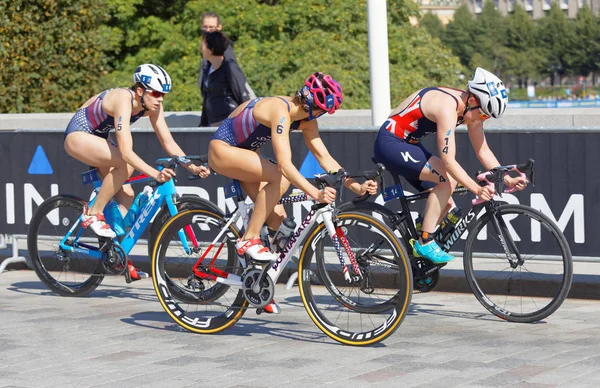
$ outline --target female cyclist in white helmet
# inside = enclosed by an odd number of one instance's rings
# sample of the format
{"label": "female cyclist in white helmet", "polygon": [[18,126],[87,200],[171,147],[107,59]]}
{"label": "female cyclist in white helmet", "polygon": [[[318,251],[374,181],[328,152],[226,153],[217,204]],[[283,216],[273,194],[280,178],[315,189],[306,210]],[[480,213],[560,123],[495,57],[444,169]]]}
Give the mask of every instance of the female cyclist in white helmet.
{"label": "female cyclist in white helmet", "polygon": [[[81,106],[69,123],[64,136],[64,146],[67,153],[74,158],[90,166],[95,166],[103,177],[102,186],[93,205],[85,210],[83,222],[101,237],[113,238],[117,235],[104,220],[103,209],[113,196],[124,207],[129,208],[134,198],[134,193],[130,185],[123,189],[122,185],[135,169],[161,182],[169,181],[175,174],[170,168],[160,171],[146,163],[134,152],[130,125],[142,117],[149,117],[153,128],[161,144],[168,155],[186,155],[174,140],[165,121],[162,103],[164,96],[171,91],[171,78],[162,67],[152,64],[144,64],[137,67],[133,75],[134,85],[130,88],[116,88],[106,90],[92,97]],[[210,171],[206,168],[189,164],[187,168],[194,174],[206,177]],[[146,275],[131,266],[130,273],[132,279],[136,280]],[[115,134],[118,146],[108,140],[109,132],[116,128]]]}
{"label": "female cyclist in white helmet", "polygon": [[[431,87],[422,89],[414,93],[406,99],[394,110],[380,128],[374,147],[374,157],[393,172],[405,177],[407,181],[421,191],[431,189],[431,193],[426,203],[420,239],[414,243],[415,254],[429,259],[435,263],[445,263],[455,258],[442,251],[433,238],[435,228],[453,205],[451,195],[458,182],[482,199],[490,200],[495,193],[487,187],[481,187],[469,176],[456,160],[455,128],[462,123],[466,124],[469,137],[477,157],[487,170],[501,165],[487,144],[483,130],[483,122],[491,117],[498,118],[505,112],[508,100],[506,88],[500,79],[484,69],[477,68],[472,79],[468,81],[466,90],[443,87]],[[421,143],[422,138],[435,133],[440,157],[433,156]],[[505,176],[505,185],[522,190],[526,185],[526,180]]]}

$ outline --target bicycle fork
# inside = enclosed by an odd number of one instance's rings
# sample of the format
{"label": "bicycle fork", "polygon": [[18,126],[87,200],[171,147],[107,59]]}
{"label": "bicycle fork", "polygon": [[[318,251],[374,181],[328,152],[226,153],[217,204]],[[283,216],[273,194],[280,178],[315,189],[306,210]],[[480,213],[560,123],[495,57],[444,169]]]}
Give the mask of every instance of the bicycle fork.
{"label": "bicycle fork", "polygon": [[[326,212],[322,214],[325,225],[331,237],[339,260],[341,265],[345,280],[349,283],[355,282],[361,280],[363,276],[353,251],[352,251],[348,241],[342,228],[334,223],[331,212]],[[348,256],[352,269],[352,275],[351,275],[347,265],[345,264],[344,251]]]}
{"label": "bicycle fork", "polygon": [[[523,265],[524,261],[511,235],[508,227],[504,219],[500,215],[499,217],[495,211],[492,215],[492,224],[503,249],[507,259],[513,269]],[[511,249],[515,253],[511,255]]]}

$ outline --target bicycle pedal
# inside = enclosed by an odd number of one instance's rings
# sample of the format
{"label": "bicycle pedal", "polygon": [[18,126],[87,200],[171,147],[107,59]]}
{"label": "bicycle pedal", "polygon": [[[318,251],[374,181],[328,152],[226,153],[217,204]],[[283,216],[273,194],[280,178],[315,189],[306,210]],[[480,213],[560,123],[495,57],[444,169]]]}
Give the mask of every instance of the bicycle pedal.
{"label": "bicycle pedal", "polygon": [[100,251],[104,253],[107,252],[112,249],[112,247],[114,243],[113,239],[101,237],[99,237]]}

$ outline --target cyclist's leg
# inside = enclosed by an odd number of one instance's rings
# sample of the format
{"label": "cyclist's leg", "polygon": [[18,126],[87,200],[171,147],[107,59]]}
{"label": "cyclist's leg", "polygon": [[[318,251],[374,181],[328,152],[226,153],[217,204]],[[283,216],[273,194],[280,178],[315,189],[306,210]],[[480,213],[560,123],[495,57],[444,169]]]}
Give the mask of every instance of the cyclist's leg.
{"label": "cyclist's leg", "polygon": [[[430,191],[435,185],[433,182],[423,181],[416,179],[406,179],[412,186],[416,188],[418,192]],[[442,220],[450,210],[455,204],[451,196],[444,208],[443,208],[439,218],[438,219],[436,225],[440,224]],[[455,189],[457,185],[457,181],[448,173],[448,178],[450,182],[452,188]]]}
{"label": "cyclist's leg", "polygon": [[65,139],[65,149],[68,154],[74,158],[88,165],[95,166],[100,169],[111,169],[104,177],[96,200],[90,209],[88,209],[89,214],[96,214],[101,213],[106,205],[122,186],[125,181],[129,176],[128,165],[123,159],[118,149],[103,138],[84,132],[72,132]]}
{"label": "cyclist's leg", "polygon": [[414,243],[414,250],[417,255],[425,257],[438,264],[445,263],[454,259],[454,257],[442,251],[433,238],[434,231],[443,216],[449,209],[452,204],[451,199],[451,195],[454,189],[455,180],[450,178],[442,161],[435,156],[431,156],[423,167],[419,176],[420,180],[435,183],[427,200],[424,212],[422,231],[418,242]]}
{"label": "cyclist's leg", "polygon": [[[135,193],[131,185],[127,185],[121,187],[114,196],[114,198],[118,203],[124,207],[125,212],[130,208],[133,202],[135,195]],[[103,179],[112,169],[111,167],[99,167],[98,170]],[[127,167],[127,178],[131,176],[135,170],[132,166],[128,164]]]}
{"label": "cyclist's leg", "polygon": [[[267,217],[265,223],[269,228],[273,230],[277,230],[281,223],[287,216],[287,214],[282,204],[277,204],[274,209],[272,213]],[[245,182],[241,183],[244,191],[249,195],[251,199],[255,202],[258,194],[262,189],[266,186],[267,182],[262,182],[258,183],[252,182]],[[289,182],[286,178],[282,177],[282,184],[280,185],[281,189],[280,193],[280,197],[283,196],[289,187]]]}
{"label": "cyclist's leg", "polygon": [[[266,225],[273,230],[277,230],[284,218],[286,218],[286,213],[283,205],[279,204],[275,206],[275,207],[273,212],[266,218]],[[256,202],[255,198],[267,183],[263,182],[257,183],[251,182],[249,183],[242,183],[243,189],[255,203]],[[273,314],[279,314],[281,310],[280,306],[273,300],[262,309],[263,312]],[[289,187],[289,182],[286,178],[282,177],[280,197],[286,192]]]}
{"label": "cyclist's leg", "polygon": [[270,261],[274,259],[274,255],[265,250],[260,241],[260,231],[267,218],[273,211],[282,194],[289,187],[289,182],[284,179],[277,166],[256,152],[232,146],[220,140],[212,140],[209,145],[209,164],[213,170],[220,174],[241,181],[246,187],[248,183],[259,184],[266,181],[263,187],[259,189],[254,199],[255,207],[244,235],[236,246],[240,254],[247,253],[255,260],[264,261]]}
{"label": "cyclist's leg", "polygon": [[421,237],[414,245],[415,256],[424,256],[436,263],[446,263],[454,258],[442,251],[433,239],[433,233],[437,224],[436,223],[451,196],[452,190],[447,173],[440,159],[435,157],[420,144],[411,144],[393,135],[389,135],[386,131],[380,131],[375,142],[374,153],[376,159],[385,164],[390,171],[404,177],[412,182],[417,181],[426,181],[435,183],[427,200],[422,228]]}

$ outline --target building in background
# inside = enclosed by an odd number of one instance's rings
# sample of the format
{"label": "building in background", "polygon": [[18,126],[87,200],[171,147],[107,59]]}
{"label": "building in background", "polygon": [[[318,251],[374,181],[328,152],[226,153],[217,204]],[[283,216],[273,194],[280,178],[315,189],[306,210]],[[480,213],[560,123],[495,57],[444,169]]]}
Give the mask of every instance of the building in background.
{"label": "building in background", "polygon": [[[514,9],[516,4],[520,4],[534,20],[543,17],[545,12],[550,9],[550,5],[554,1],[558,2],[561,8],[569,18],[575,18],[579,9],[586,4],[589,6],[594,14],[599,15],[600,7],[600,0],[494,0],[495,6],[503,16],[511,13]],[[430,12],[438,16],[444,25],[453,19],[455,10],[466,3],[470,11],[475,15],[480,14],[485,0],[416,0],[422,13]]]}
{"label": "building in background", "polygon": [[465,0],[416,0],[422,13],[424,14],[428,12],[435,14],[439,18],[443,25],[445,25],[454,18],[453,16],[456,9],[463,5]]}
{"label": "building in background", "polygon": [[[590,7],[593,13],[597,15],[600,8],[600,0],[493,0],[496,7],[502,15],[506,15],[514,10],[515,4],[519,4],[524,7],[527,12],[533,19],[537,19],[543,17],[545,12],[549,10],[553,1],[558,2],[561,8],[569,18],[575,18],[578,12],[578,10],[586,4]],[[470,11],[475,14],[481,13],[483,5],[483,0],[466,0]]]}

